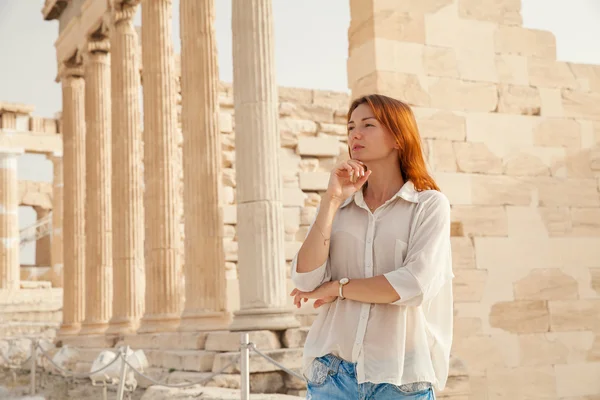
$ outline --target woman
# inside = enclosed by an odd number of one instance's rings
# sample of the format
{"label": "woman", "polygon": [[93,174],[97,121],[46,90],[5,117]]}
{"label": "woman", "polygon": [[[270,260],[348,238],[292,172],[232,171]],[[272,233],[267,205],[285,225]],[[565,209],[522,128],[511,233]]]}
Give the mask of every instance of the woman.
{"label": "woman", "polygon": [[348,144],[351,159],[336,166],[331,174],[326,194],[322,198],[315,220],[292,265],[292,279],[296,287],[291,294],[297,307],[311,298],[320,311],[307,336],[304,352],[304,373],[308,382],[308,399],[348,400],[353,399],[435,399],[434,391],[443,389],[447,381],[453,324],[452,272],[450,238],[450,204],[426,170],[415,118],[409,106],[397,100],[381,95],[369,95],[353,101],[348,114]]}

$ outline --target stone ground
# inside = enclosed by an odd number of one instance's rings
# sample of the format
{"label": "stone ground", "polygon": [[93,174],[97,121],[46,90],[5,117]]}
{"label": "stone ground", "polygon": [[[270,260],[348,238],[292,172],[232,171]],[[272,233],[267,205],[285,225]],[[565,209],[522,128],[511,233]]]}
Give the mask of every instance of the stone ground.
{"label": "stone ground", "polygon": [[[6,369],[0,369],[0,400],[65,400],[69,399],[104,400],[102,387],[92,386],[89,380],[83,380],[69,381],[59,376],[46,374],[38,375],[37,395],[33,396],[29,395],[29,374],[25,372],[18,372],[15,381],[11,372]],[[191,399],[212,400],[240,400],[240,390],[212,387],[204,387],[197,385],[185,389],[154,386],[147,388],[138,388],[125,399],[133,400],[160,400],[164,399],[175,400]],[[251,400],[298,400],[303,398],[280,394],[251,394]],[[111,386],[108,390],[107,400],[116,399],[116,388]]]}

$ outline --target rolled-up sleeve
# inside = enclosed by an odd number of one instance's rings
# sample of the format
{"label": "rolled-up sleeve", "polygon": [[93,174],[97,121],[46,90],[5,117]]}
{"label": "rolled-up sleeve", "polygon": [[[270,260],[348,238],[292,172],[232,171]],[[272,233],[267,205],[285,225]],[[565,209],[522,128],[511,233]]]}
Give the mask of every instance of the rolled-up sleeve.
{"label": "rolled-up sleeve", "polygon": [[[293,257],[291,268],[291,279],[297,289],[305,292],[309,292],[314,290],[325,282],[331,281],[330,256],[323,264],[311,272],[301,273],[297,271],[298,253]],[[316,218],[315,217],[310,226],[307,235],[313,228]],[[318,214],[319,208],[317,208],[316,214]]]}
{"label": "rolled-up sleeve", "polygon": [[438,191],[431,197],[422,203],[419,211],[415,217],[406,257],[402,266],[384,275],[401,298],[392,304],[406,306],[417,306],[435,296],[446,283],[453,278],[450,233],[450,205],[446,197]]}

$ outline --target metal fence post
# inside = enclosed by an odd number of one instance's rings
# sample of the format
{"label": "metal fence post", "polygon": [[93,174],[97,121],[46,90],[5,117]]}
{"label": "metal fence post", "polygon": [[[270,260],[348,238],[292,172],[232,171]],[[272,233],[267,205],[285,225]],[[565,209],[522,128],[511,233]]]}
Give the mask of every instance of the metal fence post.
{"label": "metal fence post", "polygon": [[250,396],[249,367],[249,336],[247,332],[242,332],[240,339],[240,363],[241,385],[241,400],[249,400]]}
{"label": "metal fence post", "polygon": [[30,393],[31,395],[35,395],[36,387],[36,379],[37,357],[37,345],[38,343],[36,339],[32,339],[31,342],[31,362],[30,385]]}
{"label": "metal fence post", "polygon": [[123,400],[125,383],[126,376],[127,372],[127,368],[128,366],[126,362],[129,349],[129,346],[126,346],[125,348],[121,350],[121,352],[119,356],[123,358],[122,364],[117,394],[117,400]]}

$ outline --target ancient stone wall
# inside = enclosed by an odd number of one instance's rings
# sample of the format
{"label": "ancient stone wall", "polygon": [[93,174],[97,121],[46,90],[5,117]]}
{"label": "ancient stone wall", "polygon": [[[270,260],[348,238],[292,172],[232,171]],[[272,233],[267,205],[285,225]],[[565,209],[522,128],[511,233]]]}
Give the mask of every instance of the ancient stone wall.
{"label": "ancient stone wall", "polygon": [[452,204],[454,265],[455,323],[452,372],[447,394],[477,399],[590,398],[600,395],[600,224],[600,67],[557,61],[555,39],[551,33],[522,27],[520,0],[417,0],[393,2],[351,1],[352,20],[349,35],[348,81],[354,95],[375,91],[399,98],[413,104],[427,148],[429,166]]}

